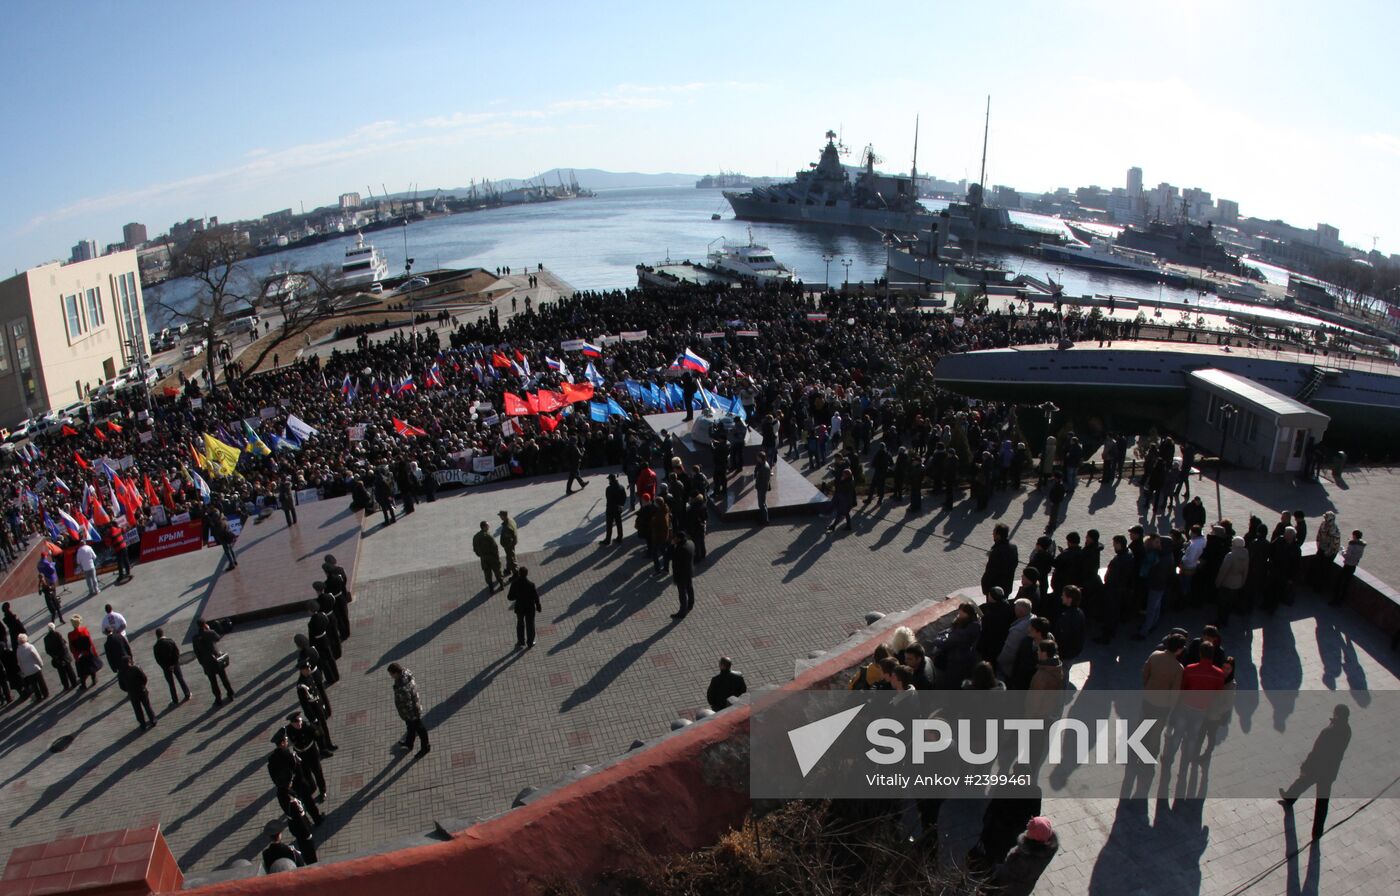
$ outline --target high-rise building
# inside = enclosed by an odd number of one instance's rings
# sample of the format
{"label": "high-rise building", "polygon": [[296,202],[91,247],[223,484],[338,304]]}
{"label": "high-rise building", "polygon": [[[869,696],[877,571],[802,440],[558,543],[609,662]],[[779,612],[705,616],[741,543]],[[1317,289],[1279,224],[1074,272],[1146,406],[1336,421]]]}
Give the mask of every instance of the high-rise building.
{"label": "high-rise building", "polygon": [[1141,167],[1132,167],[1128,169],[1126,187],[1128,196],[1134,199],[1142,195],[1143,173]]}
{"label": "high-rise building", "polygon": [[138,248],[148,241],[147,229],[145,225],[133,222],[125,225],[122,230],[125,247],[129,249],[133,249]]}
{"label": "high-rise building", "polygon": [[357,192],[340,193],[339,200],[339,206],[342,210],[359,208],[361,201],[361,195]]}
{"label": "high-rise building", "polygon": [[1235,201],[1220,198],[1216,200],[1216,220],[1223,224],[1232,225],[1238,222],[1239,218],[1239,204]]}
{"label": "high-rise building", "polygon": [[1324,223],[1319,223],[1316,227],[1316,244],[1323,248],[1331,248],[1335,249],[1340,247],[1340,237],[1338,228]]}
{"label": "high-rise building", "polygon": [[70,262],[80,262],[90,260],[99,257],[99,254],[96,241],[91,239],[81,240],[71,248]]}
{"label": "high-rise building", "polygon": [[138,273],[137,252],[123,251],[93,259],[63,265],[53,262],[22,272],[0,283],[0,426],[8,426],[82,399],[90,389],[115,376],[120,368],[132,363],[147,341],[145,311]]}

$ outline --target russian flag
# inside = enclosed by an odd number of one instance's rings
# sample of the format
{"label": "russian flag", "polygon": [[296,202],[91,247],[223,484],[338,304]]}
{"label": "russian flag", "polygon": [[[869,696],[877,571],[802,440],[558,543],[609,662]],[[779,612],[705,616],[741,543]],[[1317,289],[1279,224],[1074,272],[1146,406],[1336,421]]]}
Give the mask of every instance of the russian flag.
{"label": "russian flag", "polygon": [[584,341],[580,349],[581,353],[586,357],[595,358],[602,358],[602,348],[590,342]]}
{"label": "russian flag", "polygon": [[58,515],[66,534],[78,541],[83,541],[84,530],[70,514],[59,508]]}
{"label": "russian flag", "polygon": [[445,383],[440,370],[439,364],[435,361],[430,369],[425,383],[430,386],[444,387]]}
{"label": "russian flag", "polygon": [[411,391],[416,391],[416,387],[413,381],[412,375],[408,375],[396,386],[394,390],[396,394],[402,394]]}
{"label": "russian flag", "polygon": [[550,370],[557,373],[563,373],[566,369],[563,361],[546,356],[545,357],[547,368]]}
{"label": "russian flag", "polygon": [[708,373],[710,366],[709,362],[687,348],[682,354],[678,356],[672,367],[699,372],[703,374]]}
{"label": "russian flag", "polygon": [[347,403],[354,401],[358,391],[356,386],[352,381],[350,375],[347,373],[344,378],[341,387],[341,393]]}

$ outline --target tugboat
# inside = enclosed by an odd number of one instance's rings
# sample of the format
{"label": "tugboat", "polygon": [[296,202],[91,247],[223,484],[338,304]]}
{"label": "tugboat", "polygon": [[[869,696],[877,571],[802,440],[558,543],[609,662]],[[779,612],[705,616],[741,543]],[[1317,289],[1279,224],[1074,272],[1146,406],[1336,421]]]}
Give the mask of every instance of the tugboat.
{"label": "tugboat", "polygon": [[845,149],[838,144],[836,132],[828,130],[825,135],[827,141],[819,160],[810,170],[797,172],[793,181],[767,186],[758,186],[747,192],[723,192],[737,218],[742,220],[819,224],[913,233],[926,226],[931,213],[919,203],[913,177],[877,173],[874,167],[878,160],[871,146],[867,146],[862,156],[862,163],[853,181],[839,157]]}

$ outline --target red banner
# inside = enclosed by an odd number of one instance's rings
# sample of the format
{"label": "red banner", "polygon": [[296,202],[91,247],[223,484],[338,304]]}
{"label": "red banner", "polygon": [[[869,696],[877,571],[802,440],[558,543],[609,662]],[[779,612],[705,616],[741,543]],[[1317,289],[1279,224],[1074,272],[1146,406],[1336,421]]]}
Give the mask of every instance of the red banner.
{"label": "red banner", "polygon": [[534,413],[525,402],[520,397],[509,392],[504,392],[504,396],[505,413],[509,416],[523,416],[529,414]]}
{"label": "red banner", "polygon": [[594,396],[594,386],[590,383],[573,384],[565,382],[561,384],[562,397],[565,402],[572,403],[591,400]]}
{"label": "red banner", "polygon": [[203,522],[198,520],[192,520],[181,524],[142,532],[140,542],[140,561],[144,563],[197,550],[202,548]]}

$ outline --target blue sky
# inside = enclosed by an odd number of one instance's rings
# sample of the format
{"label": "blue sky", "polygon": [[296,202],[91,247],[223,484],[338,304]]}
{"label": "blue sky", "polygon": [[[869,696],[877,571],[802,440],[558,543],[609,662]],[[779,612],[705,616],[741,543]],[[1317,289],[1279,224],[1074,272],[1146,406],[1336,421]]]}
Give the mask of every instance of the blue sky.
{"label": "blue sky", "polygon": [[11,132],[0,144],[0,272],[63,256],[80,237],[119,242],[122,223],[141,220],[153,235],[190,216],[246,217],[289,206],[326,204],[344,190],[466,185],[472,178],[526,176],[555,166],[619,170],[788,174],[814,160],[826,128],[840,128],[853,149],[872,142],[888,169],[909,168],[915,113],[922,117],[919,169],[953,179],[977,173],[985,95],[994,98],[988,181],[1030,190],[1085,184],[1120,185],[1130,164],[1143,166],[1146,182],[1200,187],[1240,202],[1242,211],[1308,226],[1327,220],[1350,243],[1400,253],[1400,227],[1392,206],[1400,191],[1400,90],[1391,42],[1400,30],[1400,4],[1271,2],[843,3],[638,3],[290,2],[188,3],[11,1],[0,41],[8,81],[0,106]]}

